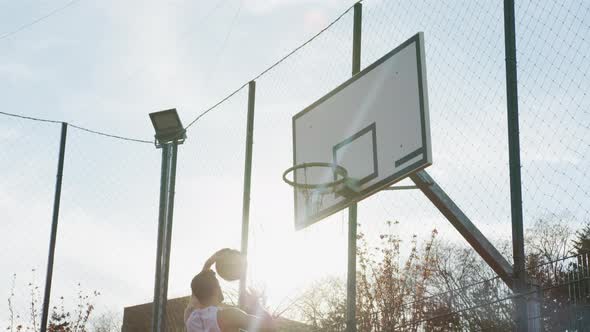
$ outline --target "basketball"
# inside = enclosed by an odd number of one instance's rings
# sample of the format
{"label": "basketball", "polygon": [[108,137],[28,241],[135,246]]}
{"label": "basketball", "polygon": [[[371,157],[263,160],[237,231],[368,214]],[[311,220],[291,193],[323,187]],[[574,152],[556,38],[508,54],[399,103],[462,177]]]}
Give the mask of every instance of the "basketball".
{"label": "basketball", "polygon": [[232,281],[239,280],[245,271],[246,267],[246,260],[244,255],[242,255],[240,251],[235,250],[227,250],[222,252],[216,260],[215,269],[220,277],[227,281]]}

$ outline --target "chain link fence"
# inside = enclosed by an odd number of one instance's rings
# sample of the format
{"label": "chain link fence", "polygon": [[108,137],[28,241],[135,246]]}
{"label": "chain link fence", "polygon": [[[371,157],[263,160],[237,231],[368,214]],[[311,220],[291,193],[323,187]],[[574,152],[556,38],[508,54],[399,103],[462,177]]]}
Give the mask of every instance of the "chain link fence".
{"label": "chain link fence", "polygon": [[38,299],[42,294],[47,256],[48,242],[51,224],[47,221],[51,219],[55,180],[55,166],[57,162],[57,151],[59,144],[59,125],[45,122],[33,122],[23,119],[3,117],[0,123],[1,138],[0,143],[3,153],[3,159],[0,164],[2,175],[2,183],[0,187],[2,219],[3,230],[0,234],[0,247],[2,251],[0,282],[4,304],[0,321],[3,327],[8,325],[11,320],[16,320],[16,315],[31,311],[30,305],[33,299]]}

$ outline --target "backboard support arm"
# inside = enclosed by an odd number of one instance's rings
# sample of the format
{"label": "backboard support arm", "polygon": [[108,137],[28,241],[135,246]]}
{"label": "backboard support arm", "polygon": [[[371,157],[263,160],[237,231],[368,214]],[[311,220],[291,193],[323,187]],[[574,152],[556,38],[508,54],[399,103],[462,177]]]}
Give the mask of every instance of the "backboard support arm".
{"label": "backboard support arm", "polygon": [[422,170],[410,175],[411,179],[416,185],[447,219],[463,237],[484,260],[490,266],[511,289],[513,288],[513,269],[511,265],[502,255],[487,239],[454,202],[426,171]]}

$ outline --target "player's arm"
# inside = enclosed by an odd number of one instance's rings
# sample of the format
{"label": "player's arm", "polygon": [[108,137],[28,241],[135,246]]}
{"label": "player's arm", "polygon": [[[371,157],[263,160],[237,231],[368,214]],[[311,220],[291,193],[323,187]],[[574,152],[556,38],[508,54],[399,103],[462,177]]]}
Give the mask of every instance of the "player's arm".
{"label": "player's arm", "polygon": [[251,332],[257,332],[255,331],[265,332],[276,331],[276,325],[272,318],[268,317],[264,317],[247,314],[246,312],[236,308],[225,308],[225,309],[218,311],[218,324],[222,330],[242,329]]}
{"label": "player's arm", "polygon": [[202,269],[202,271],[208,270],[211,269],[212,266],[222,254],[226,251],[230,250],[232,249],[227,248],[223,248],[225,249],[222,249],[213,254],[205,263]]}
{"label": "player's arm", "polygon": [[272,315],[264,309],[259,300],[259,296],[255,295],[251,290],[246,290],[241,297],[241,302],[243,305],[242,309],[248,314],[272,320]]}

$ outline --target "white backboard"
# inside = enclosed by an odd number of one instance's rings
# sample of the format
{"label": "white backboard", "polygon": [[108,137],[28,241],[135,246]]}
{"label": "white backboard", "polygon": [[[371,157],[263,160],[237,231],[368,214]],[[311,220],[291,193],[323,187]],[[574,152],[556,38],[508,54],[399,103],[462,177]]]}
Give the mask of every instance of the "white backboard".
{"label": "white backboard", "polygon": [[[417,171],[432,164],[430,137],[423,33],[418,33],[362,71],[293,117],[293,165],[315,162],[335,163],[347,169],[349,176],[360,180],[360,191],[353,197],[344,197],[334,193],[327,195],[314,195],[295,187],[295,228],[301,229],[381,190]],[[295,171],[293,176],[297,183],[323,183],[334,180],[334,173],[329,167]]]}

